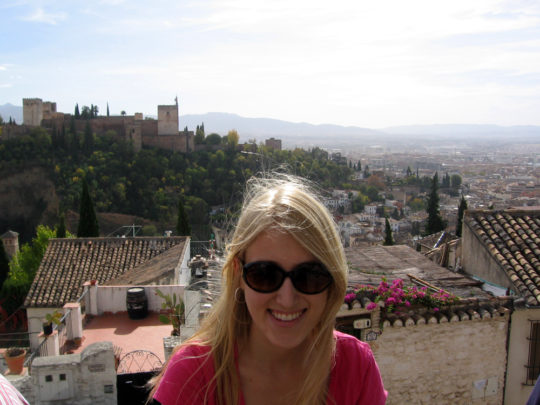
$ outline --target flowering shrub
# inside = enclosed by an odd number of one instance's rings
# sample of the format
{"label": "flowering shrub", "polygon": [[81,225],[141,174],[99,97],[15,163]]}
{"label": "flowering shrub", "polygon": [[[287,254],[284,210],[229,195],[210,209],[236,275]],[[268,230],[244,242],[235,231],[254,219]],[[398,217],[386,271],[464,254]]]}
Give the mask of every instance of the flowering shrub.
{"label": "flowering shrub", "polygon": [[377,287],[365,285],[363,285],[353,292],[349,293],[345,296],[345,303],[349,304],[354,300],[363,296],[368,296],[373,302],[369,303],[366,308],[371,311],[376,308],[378,302],[384,302],[385,311],[389,313],[397,309],[405,309],[413,305],[421,305],[433,309],[433,311],[438,312],[441,306],[450,305],[459,301],[458,297],[443,290],[442,289],[436,292],[429,291],[427,287],[403,286],[403,280],[399,279],[395,279],[390,285],[383,276],[381,283]]}

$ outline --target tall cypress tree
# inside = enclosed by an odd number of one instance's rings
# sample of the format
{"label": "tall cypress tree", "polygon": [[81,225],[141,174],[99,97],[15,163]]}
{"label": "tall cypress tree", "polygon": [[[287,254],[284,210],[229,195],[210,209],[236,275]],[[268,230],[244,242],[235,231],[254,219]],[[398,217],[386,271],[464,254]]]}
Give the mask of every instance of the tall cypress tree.
{"label": "tall cypress tree", "polygon": [[432,180],[431,189],[430,193],[428,197],[427,205],[426,210],[428,214],[428,217],[425,229],[426,236],[427,235],[433,234],[443,230],[446,226],[445,222],[440,215],[438,189],[439,185],[438,178],[438,173],[436,172]]}
{"label": "tall cypress tree", "polygon": [[463,236],[462,235],[462,225],[464,213],[467,208],[468,208],[467,203],[463,195],[462,194],[458,210],[458,214],[456,226],[456,235],[459,237]]}
{"label": "tall cypress tree", "polygon": [[94,208],[93,203],[88,190],[88,186],[85,178],[83,178],[82,185],[81,199],[80,206],[80,215],[78,227],[77,232],[77,237],[99,237],[99,227]]}
{"label": "tall cypress tree", "polygon": [[176,230],[178,235],[187,236],[191,235],[191,227],[187,219],[187,216],[185,212],[183,204],[181,200],[179,200],[178,207],[178,214]]}
{"label": "tall cypress tree", "polygon": [[65,238],[66,236],[66,230],[65,219],[65,215],[62,213],[59,218],[59,222],[56,227],[56,238]]}
{"label": "tall cypress tree", "polygon": [[392,234],[392,230],[389,221],[387,217],[385,217],[385,239],[383,243],[384,246],[389,246],[394,245],[393,235]]}
{"label": "tall cypress tree", "polygon": [[107,109],[106,114],[107,112],[107,117],[109,117],[110,116],[109,111],[109,105],[107,101]]}
{"label": "tall cypress tree", "polygon": [[6,252],[4,246],[2,239],[0,239],[0,290],[9,273],[9,260]]}
{"label": "tall cypress tree", "polygon": [[76,103],[74,114],[74,116],[76,119],[80,118],[80,113],[78,103]]}

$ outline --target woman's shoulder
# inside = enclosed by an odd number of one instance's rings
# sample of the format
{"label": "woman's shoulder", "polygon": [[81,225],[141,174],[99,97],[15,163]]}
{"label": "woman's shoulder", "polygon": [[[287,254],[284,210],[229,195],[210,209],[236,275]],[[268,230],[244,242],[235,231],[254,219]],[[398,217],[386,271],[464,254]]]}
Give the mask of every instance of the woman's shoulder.
{"label": "woman's shoulder", "polygon": [[182,346],[177,349],[166,364],[165,372],[153,397],[163,405],[176,404],[200,404],[204,403],[204,398],[206,394],[208,385],[212,380],[214,373],[214,365],[212,359],[210,346],[194,343],[190,343]]}
{"label": "woman's shoulder", "polygon": [[368,343],[361,341],[355,337],[351,335],[347,334],[334,330],[334,338],[336,341],[336,352],[340,352],[347,351],[345,352],[357,351],[360,353],[371,354],[371,349]]}

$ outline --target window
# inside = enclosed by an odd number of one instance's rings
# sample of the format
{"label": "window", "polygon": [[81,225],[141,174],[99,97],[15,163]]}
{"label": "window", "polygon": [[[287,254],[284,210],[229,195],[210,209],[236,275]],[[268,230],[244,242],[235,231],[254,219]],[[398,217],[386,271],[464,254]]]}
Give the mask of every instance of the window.
{"label": "window", "polygon": [[60,374],[59,379],[61,381],[65,381],[66,379],[66,374]]}
{"label": "window", "polygon": [[527,378],[525,384],[528,385],[534,385],[540,373],[540,320],[530,320],[531,324],[530,329],[529,343],[529,347],[528,364],[525,366],[527,370]]}
{"label": "window", "polygon": [[52,375],[46,375],[45,377],[45,381],[48,382],[52,382],[53,380],[53,379]]}

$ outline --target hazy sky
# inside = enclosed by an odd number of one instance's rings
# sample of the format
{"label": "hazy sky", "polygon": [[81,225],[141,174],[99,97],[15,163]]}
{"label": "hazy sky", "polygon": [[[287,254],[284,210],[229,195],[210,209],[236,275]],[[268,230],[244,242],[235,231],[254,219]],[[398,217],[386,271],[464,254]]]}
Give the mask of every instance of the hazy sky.
{"label": "hazy sky", "polygon": [[354,0],[350,1],[288,0],[169,0],[33,1],[1,0],[0,7],[0,102],[22,105],[22,97],[35,97],[57,102],[58,111],[72,112],[76,101],[81,105],[97,104],[103,114],[108,100],[112,114],[141,112],[156,115],[158,104],[172,104],[177,93],[180,100],[180,114],[228,112],[250,117],[267,117],[297,122],[324,123],[380,128],[392,125],[466,123],[512,125],[540,125],[540,1],[430,0]]}

